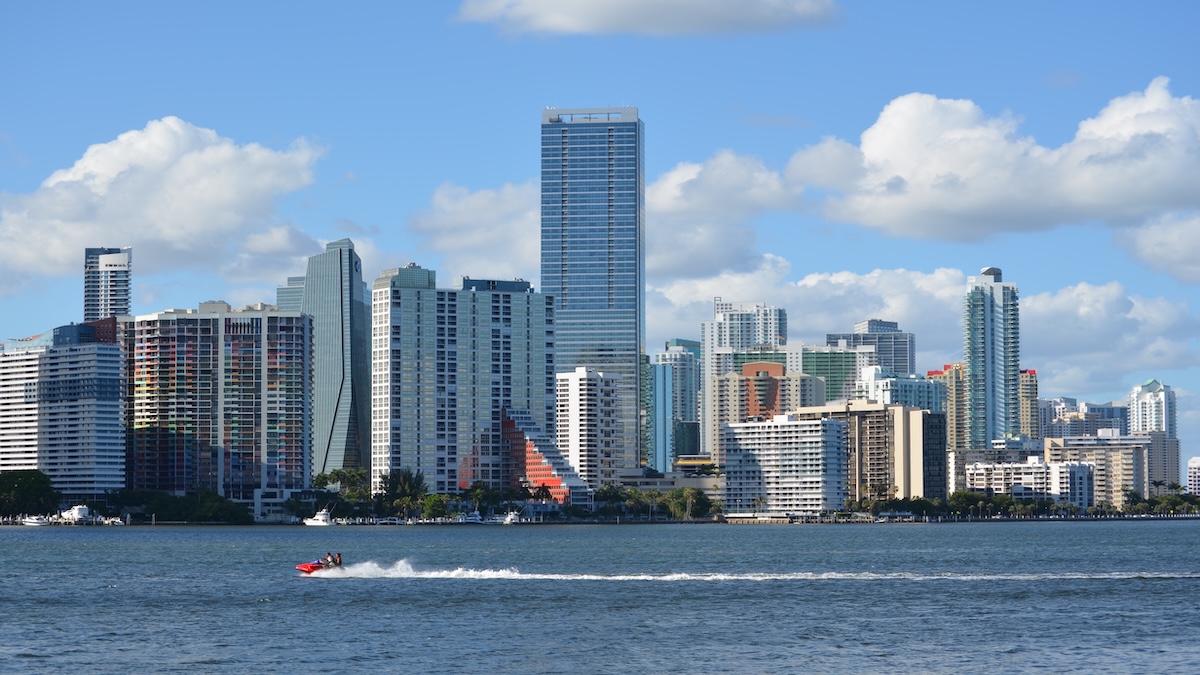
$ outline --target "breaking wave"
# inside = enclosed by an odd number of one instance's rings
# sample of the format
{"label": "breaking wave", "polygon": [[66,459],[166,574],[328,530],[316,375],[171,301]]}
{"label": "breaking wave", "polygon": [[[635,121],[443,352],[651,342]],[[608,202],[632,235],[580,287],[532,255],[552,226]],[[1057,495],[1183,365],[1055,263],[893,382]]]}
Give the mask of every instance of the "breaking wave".
{"label": "breaking wave", "polygon": [[936,581],[1026,581],[1069,580],[1200,579],[1200,573],[1150,572],[976,573],[915,573],[903,572],[881,573],[858,572],[724,573],[688,572],[621,574],[529,573],[513,568],[489,569],[456,568],[452,569],[418,569],[405,559],[387,566],[371,561],[316,572],[307,576],[313,578],[340,579],[456,579],[627,582],[676,582],[680,581],[707,582],[745,581],[758,582],[845,580],[852,581],[874,581],[887,580],[921,582]]}

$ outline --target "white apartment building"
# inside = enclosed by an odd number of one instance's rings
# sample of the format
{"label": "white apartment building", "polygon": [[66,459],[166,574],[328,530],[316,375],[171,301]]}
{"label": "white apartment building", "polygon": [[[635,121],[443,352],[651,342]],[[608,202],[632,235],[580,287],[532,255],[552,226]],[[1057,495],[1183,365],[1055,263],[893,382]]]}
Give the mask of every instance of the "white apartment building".
{"label": "white apartment building", "polygon": [[803,420],[791,415],[777,415],[768,421],[731,424],[722,427],[723,442],[729,450],[725,467],[725,484],[723,502],[728,513],[735,514],[757,513],[767,515],[801,514],[812,515],[844,508],[847,496],[846,481],[847,477],[846,422],[830,419]]}
{"label": "white apartment building", "polygon": [[798,372],[785,373],[783,365],[775,363],[745,364],[741,373],[729,373],[709,378],[705,420],[708,425],[708,437],[715,439],[710,454],[716,466],[724,466],[727,450],[724,446],[721,428],[725,424],[745,422],[752,418],[771,417],[800,408],[824,404],[825,398],[825,384],[822,379]]}
{"label": "white apartment building", "polygon": [[1187,469],[1187,490],[1189,494],[1196,495],[1200,495],[1200,457],[1193,457],[1188,460]]}
{"label": "white apartment building", "polygon": [[966,467],[966,491],[1009,495],[1016,499],[1051,499],[1061,503],[1070,503],[1084,510],[1095,505],[1093,477],[1095,465],[1085,462],[1047,463],[1041,457],[1031,456],[1022,463],[1015,462],[993,463],[976,462]]}
{"label": "white apartment building", "polygon": [[0,471],[38,470],[48,475],[54,488],[69,500],[91,499],[125,487],[125,364],[120,345],[113,343],[80,342],[80,334],[89,332],[90,326],[65,326],[37,338],[0,344]]}
{"label": "white apartment building", "polygon": [[462,492],[479,480],[496,490],[514,487],[520,482],[518,460],[503,439],[502,413],[522,411],[530,423],[552,436],[554,418],[553,299],[534,291],[527,280],[502,281],[464,278],[460,289],[436,289],[436,272],[412,265],[383,271],[373,284],[372,293],[371,476],[373,490],[382,490],[382,477],[402,469],[422,472],[431,493],[450,494]]}
{"label": "white apartment building", "polygon": [[581,479],[594,489],[619,483],[626,467],[623,462],[624,452],[618,412],[618,392],[619,378],[581,366],[570,372],[556,373],[557,446]]}
{"label": "white apartment building", "polygon": [[914,375],[901,375],[884,370],[880,365],[863,367],[855,386],[855,398],[868,400],[880,403],[895,404],[924,409],[938,413],[946,413],[946,387],[943,382]]}

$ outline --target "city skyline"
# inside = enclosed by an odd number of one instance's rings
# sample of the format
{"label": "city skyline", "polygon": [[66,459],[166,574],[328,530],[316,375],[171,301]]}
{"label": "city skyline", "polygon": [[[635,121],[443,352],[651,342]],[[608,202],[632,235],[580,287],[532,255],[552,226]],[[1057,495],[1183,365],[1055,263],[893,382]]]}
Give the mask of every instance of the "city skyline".
{"label": "city skyline", "polygon": [[[525,2],[366,8],[357,15],[280,10],[272,3],[245,9],[239,26],[180,7],[133,9],[76,6],[66,21],[35,5],[8,11],[14,35],[3,46],[0,87],[28,105],[9,108],[0,123],[0,304],[5,338],[32,335],[81,318],[78,256],[84,246],[132,246],[138,253],[132,312],[144,314],[221,298],[237,306],[273,299],[273,289],[331,241],[352,237],[363,256],[364,277],[411,262],[454,276],[538,279],[538,116],[547,106],[636,105],[650,128],[646,147],[647,351],[674,337],[696,338],[714,297],[779,305],[791,314],[789,340],[814,345],[871,317],[896,322],[919,338],[918,373],[961,360],[961,291],[967,277],[992,264],[1021,286],[1022,369],[1037,369],[1041,395],[1101,402],[1124,399],[1133,385],[1156,378],[1178,393],[1179,435],[1185,457],[1197,455],[1200,432],[1197,308],[1196,137],[1200,82],[1188,66],[1194,50],[1186,28],[1199,10],[1186,3],[1160,3],[1128,16],[1123,5],[1070,2],[1028,11],[995,3],[925,10],[850,2],[783,3],[793,14],[771,15],[763,3],[740,3],[737,17],[722,14],[722,4],[699,4],[686,17],[613,3],[602,17]],[[237,46],[217,53],[207,46],[211,35]]]}

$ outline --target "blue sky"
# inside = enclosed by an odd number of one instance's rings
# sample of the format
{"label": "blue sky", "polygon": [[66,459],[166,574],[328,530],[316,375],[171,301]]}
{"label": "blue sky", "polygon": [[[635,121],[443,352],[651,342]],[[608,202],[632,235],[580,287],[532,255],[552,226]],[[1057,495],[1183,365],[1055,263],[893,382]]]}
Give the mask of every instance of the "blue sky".
{"label": "blue sky", "polygon": [[994,265],[1022,291],[1022,367],[1038,369],[1042,394],[1100,402],[1124,397],[1133,385],[1154,376],[1177,389],[1184,458],[1200,453],[1200,45],[1194,38],[1200,7],[1190,2],[868,2],[815,0],[611,0],[602,3],[532,0],[332,5],[314,2],[8,3],[0,4],[0,338],[29,336],[82,316],[81,263],[84,246],[135,246],[135,314],[223,299],[238,304],[274,300],[274,288],[328,241],[348,236],[357,243],[367,276],[411,261],[436,269],[444,287],[459,276],[538,279],[538,129],[541,108],[636,105],[646,125],[649,344],[654,350],[668,337],[696,337],[714,298],[768,301],[788,309],[792,341],[815,342],[864,318],[890,319],[917,335],[921,370],[961,359],[961,299],[967,276]]}

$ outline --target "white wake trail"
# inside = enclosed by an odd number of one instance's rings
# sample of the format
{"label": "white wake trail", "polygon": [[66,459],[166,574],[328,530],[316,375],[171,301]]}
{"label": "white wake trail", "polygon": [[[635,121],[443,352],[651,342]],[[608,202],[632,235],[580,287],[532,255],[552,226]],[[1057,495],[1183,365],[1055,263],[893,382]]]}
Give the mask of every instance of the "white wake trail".
{"label": "white wake trail", "polygon": [[315,578],[370,579],[445,579],[625,582],[728,582],[736,581],[771,582],[843,580],[852,581],[907,581],[918,582],[941,581],[1006,581],[1184,579],[1200,578],[1200,573],[1154,572],[1069,572],[1047,573],[916,573],[902,572],[880,573],[857,572],[725,573],[704,572],[700,573],[676,572],[653,574],[586,574],[522,572],[516,568],[476,569],[462,567],[451,569],[417,569],[407,560],[400,560],[388,566],[371,561],[318,571],[308,576]]}

